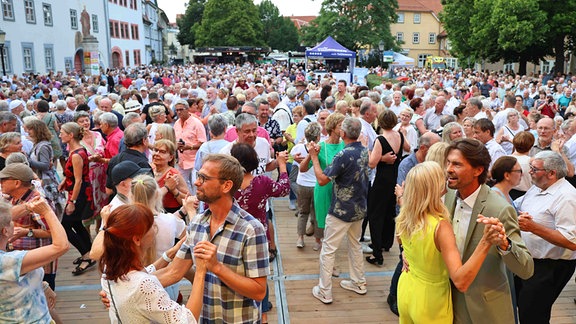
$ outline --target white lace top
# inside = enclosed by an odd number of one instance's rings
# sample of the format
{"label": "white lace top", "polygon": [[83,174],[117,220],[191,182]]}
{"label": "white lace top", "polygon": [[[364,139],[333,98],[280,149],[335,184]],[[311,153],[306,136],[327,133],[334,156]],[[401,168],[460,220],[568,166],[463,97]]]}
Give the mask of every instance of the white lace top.
{"label": "white lace top", "polygon": [[162,287],[158,279],[154,276],[142,271],[132,271],[127,274],[125,279],[117,282],[109,281],[112,292],[110,294],[108,283],[104,275],[101,280],[101,284],[111,302],[109,312],[111,323],[119,323],[116,313],[116,308],[121,321],[126,324],[133,323],[197,323],[191,311],[185,307],[174,302]]}

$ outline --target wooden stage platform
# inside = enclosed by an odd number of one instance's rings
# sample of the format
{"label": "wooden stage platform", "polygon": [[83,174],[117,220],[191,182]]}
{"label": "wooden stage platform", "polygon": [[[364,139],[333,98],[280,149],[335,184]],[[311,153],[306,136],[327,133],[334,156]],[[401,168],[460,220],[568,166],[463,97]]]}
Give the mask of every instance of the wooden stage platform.
{"label": "wooden stage platform", "polygon": [[[318,259],[319,252],[311,250],[315,239],[311,237],[305,237],[306,246],[302,249],[296,248],[296,221],[295,212],[288,209],[288,200],[284,198],[274,199],[276,231],[279,254],[277,260],[271,266],[274,274],[269,278],[270,300],[274,306],[268,315],[269,323],[312,323],[316,324],[331,323],[398,323],[398,318],[389,310],[386,300],[393,271],[398,259],[398,248],[395,244],[390,253],[384,253],[384,265],[380,267],[365,262],[368,292],[364,297],[338,287],[341,278],[347,278],[348,265],[345,247],[338,251],[336,261],[337,268],[342,272],[340,278],[333,278],[333,296],[334,302],[330,305],[324,305],[310,294],[312,287],[317,284],[319,264]],[[99,274],[96,268],[78,277],[72,276],[72,262],[79,254],[73,247],[65,256],[60,259],[57,280],[57,291],[58,297],[57,310],[64,323],[109,323],[108,313],[100,302],[98,294],[100,287]],[[551,323],[576,323],[576,285],[572,279],[554,305]],[[187,300],[190,285],[184,285],[181,289]]]}

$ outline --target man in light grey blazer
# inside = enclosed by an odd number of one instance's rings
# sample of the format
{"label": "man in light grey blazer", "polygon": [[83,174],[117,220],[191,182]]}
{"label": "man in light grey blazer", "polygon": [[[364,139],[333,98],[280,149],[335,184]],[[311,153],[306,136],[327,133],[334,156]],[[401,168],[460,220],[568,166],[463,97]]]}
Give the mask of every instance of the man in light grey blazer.
{"label": "man in light grey blazer", "polygon": [[485,216],[498,218],[505,228],[506,236],[500,245],[491,249],[474,281],[466,292],[462,293],[453,287],[452,291],[454,311],[454,323],[496,323],[509,324],[515,322],[510,281],[507,275],[507,269],[523,279],[532,277],[534,265],[532,258],[521,237],[515,209],[504,199],[485,185],[490,159],[488,151],[480,141],[473,139],[461,139],[451,144],[447,151],[447,184],[450,189],[445,197],[445,203],[451,215],[457,245],[464,263],[471,256],[483,234],[483,226],[477,226],[476,219],[479,213]]}

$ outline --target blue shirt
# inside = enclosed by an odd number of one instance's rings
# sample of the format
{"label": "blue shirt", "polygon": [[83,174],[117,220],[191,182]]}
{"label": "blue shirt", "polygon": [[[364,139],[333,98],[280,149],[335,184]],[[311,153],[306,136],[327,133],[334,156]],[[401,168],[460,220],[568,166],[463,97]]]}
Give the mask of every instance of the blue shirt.
{"label": "blue shirt", "polygon": [[42,266],[23,275],[20,273],[23,259],[28,251],[16,251],[10,252],[0,251],[0,285],[2,288],[0,291],[0,323],[50,323],[52,319],[49,313],[47,302],[44,293],[42,283],[44,272]]}
{"label": "blue shirt", "polygon": [[400,162],[398,172],[397,180],[397,184],[402,185],[406,178],[407,174],[414,166],[418,164],[418,160],[416,158],[415,152],[414,152]]}
{"label": "blue shirt", "polygon": [[343,150],[337,153],[334,158],[332,164],[328,165],[323,172],[333,183],[333,190],[332,199],[333,203],[330,207],[328,213],[345,222],[352,222],[364,219],[367,208],[367,199],[369,183],[368,150],[359,142],[355,142],[346,145]]}

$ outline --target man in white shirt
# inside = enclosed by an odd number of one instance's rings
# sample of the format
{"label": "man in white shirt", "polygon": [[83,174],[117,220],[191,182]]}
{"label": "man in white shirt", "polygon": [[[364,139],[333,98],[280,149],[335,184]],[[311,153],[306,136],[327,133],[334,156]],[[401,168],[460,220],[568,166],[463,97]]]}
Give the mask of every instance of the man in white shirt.
{"label": "man in white shirt", "polygon": [[521,323],[549,323],[552,306],[563,289],[572,276],[576,268],[576,220],[573,213],[576,208],[576,189],[564,178],[567,174],[567,167],[562,156],[556,152],[550,151],[543,151],[536,154],[530,164],[530,169],[533,185],[524,196],[517,199],[516,204],[521,211],[518,220],[524,241],[534,260],[534,274],[530,279],[518,280],[521,284],[516,286],[518,293],[519,318]]}
{"label": "man in white shirt", "polygon": [[276,92],[270,92],[267,97],[268,102],[273,113],[271,117],[272,119],[277,121],[283,134],[286,130],[292,123],[292,115],[290,110],[285,103],[281,102],[279,94]]}
{"label": "man in white shirt", "polygon": [[482,118],[488,118],[488,117],[484,111],[482,110],[483,106],[482,102],[477,98],[475,97],[469,99],[466,104],[466,108],[468,115],[473,117],[477,120],[481,119]]}
{"label": "man in white shirt", "polygon": [[443,113],[449,115],[453,115],[454,109],[460,105],[460,101],[456,98],[454,96],[454,89],[450,88],[443,90],[444,96],[447,101],[445,106],[444,109]]}
{"label": "man in white shirt", "polygon": [[507,155],[505,151],[500,144],[497,143],[494,138],[494,134],[495,130],[494,125],[491,121],[486,118],[481,118],[475,122],[474,127],[474,133],[473,137],[483,143],[487,148],[491,158],[490,169],[496,160],[502,156]]}
{"label": "man in white shirt", "polygon": [[401,101],[402,97],[402,95],[401,91],[395,91],[392,96],[393,102],[389,109],[393,111],[396,115],[397,116],[399,116],[400,112],[404,110],[406,108],[410,108],[406,104]]}

